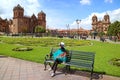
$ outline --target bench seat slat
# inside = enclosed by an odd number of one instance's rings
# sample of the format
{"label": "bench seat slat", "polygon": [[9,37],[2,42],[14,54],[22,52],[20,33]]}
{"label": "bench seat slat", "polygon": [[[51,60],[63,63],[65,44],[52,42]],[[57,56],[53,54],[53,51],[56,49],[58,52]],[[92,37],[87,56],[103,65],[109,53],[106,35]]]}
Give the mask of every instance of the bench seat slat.
{"label": "bench seat slat", "polygon": [[72,65],[76,65],[85,67],[89,68],[90,67],[91,69],[92,65],[93,64],[86,62],[88,63],[84,62],[79,62],[81,61],[77,62],[75,61],[71,61],[66,64]]}
{"label": "bench seat slat", "polygon": [[72,58],[73,59],[78,59],[82,60],[93,61],[94,58],[93,57],[83,56],[78,55],[80,56],[75,56],[73,53]]}

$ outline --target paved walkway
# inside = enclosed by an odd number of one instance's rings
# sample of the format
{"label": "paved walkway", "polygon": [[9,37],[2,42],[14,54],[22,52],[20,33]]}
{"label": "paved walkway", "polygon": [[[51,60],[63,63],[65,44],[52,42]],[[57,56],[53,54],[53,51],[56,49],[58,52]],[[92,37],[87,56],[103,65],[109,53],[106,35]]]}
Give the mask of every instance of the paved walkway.
{"label": "paved walkway", "polygon": [[[19,59],[8,57],[0,56],[0,80],[89,80],[89,78],[85,76],[76,75],[72,74],[65,75],[64,73],[58,71],[56,76],[55,77],[51,77],[50,74],[51,73],[47,70],[48,71],[44,71],[44,65],[43,65],[39,63],[32,62]],[[108,76],[103,76],[103,78],[95,79],[92,80],[120,80],[120,78],[116,77]]]}

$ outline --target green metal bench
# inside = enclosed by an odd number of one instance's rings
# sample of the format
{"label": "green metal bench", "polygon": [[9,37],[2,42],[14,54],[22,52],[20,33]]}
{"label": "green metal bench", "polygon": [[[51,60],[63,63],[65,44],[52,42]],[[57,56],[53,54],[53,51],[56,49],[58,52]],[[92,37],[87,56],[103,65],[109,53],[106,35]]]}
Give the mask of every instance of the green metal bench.
{"label": "green metal bench", "polygon": [[66,69],[67,71],[70,70],[70,66],[72,66],[85,69],[90,71],[91,73],[91,75],[90,80],[92,80],[93,71],[94,67],[94,63],[95,53],[91,52],[75,51],[72,51],[71,59],[69,63],[68,61],[66,64]]}
{"label": "green metal bench", "polygon": [[[69,70],[70,72],[70,66],[74,66],[74,67],[86,69],[90,71],[91,73],[91,75],[90,80],[92,80],[93,71],[94,67],[94,63],[95,53],[91,52],[76,51],[69,51],[69,55],[66,57],[70,60],[68,62],[64,63],[65,67],[66,67],[65,72],[66,74]],[[50,54],[49,55],[51,56],[46,55],[44,63],[45,67],[45,71],[48,64],[51,66],[51,63],[55,62],[54,61],[52,58],[52,54],[57,50],[52,48]]]}

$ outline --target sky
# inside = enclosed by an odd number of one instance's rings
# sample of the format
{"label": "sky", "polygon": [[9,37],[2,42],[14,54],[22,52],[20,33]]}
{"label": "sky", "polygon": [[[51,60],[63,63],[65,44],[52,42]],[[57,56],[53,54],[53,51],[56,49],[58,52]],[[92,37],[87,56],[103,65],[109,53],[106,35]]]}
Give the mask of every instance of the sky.
{"label": "sky", "polygon": [[33,12],[37,17],[37,14],[42,10],[45,14],[46,12],[46,24],[47,28],[54,29],[67,29],[67,25],[69,24],[69,28],[72,29],[77,29],[78,27],[77,23],[76,22],[77,19],[81,21],[79,25],[79,29],[81,26],[81,28],[89,30],[92,29],[92,24],[91,26],[92,20],[92,16],[95,15],[97,16],[99,20],[102,20],[105,14],[109,14],[110,18],[110,21],[113,22],[117,20],[120,21],[120,0],[0,0],[0,17],[4,19],[6,18],[8,19],[12,19],[13,17],[13,8],[19,4],[24,8],[24,14],[27,16],[32,16]]}

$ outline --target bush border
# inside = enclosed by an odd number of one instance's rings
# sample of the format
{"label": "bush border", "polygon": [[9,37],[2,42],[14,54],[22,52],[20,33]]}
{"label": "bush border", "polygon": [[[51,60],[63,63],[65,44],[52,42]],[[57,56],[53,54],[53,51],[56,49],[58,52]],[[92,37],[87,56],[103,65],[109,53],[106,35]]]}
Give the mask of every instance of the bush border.
{"label": "bush border", "polygon": [[110,64],[120,67],[120,58],[114,58],[110,60]]}
{"label": "bush border", "polygon": [[29,47],[18,47],[11,50],[16,51],[30,51],[34,49],[30,47]]}

